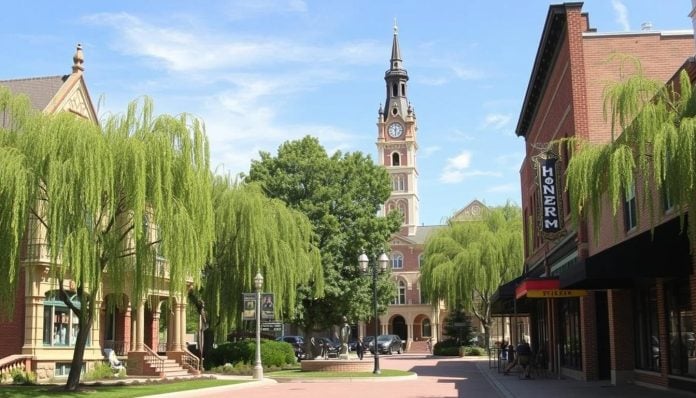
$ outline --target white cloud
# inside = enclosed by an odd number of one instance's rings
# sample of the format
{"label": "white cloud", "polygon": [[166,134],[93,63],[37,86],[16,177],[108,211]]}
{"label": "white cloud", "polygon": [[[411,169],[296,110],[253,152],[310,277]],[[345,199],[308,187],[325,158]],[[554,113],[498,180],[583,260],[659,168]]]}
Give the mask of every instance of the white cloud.
{"label": "white cloud", "polygon": [[628,19],[628,10],[625,4],[620,0],[612,0],[612,6],[616,14],[616,18],[615,21],[621,26],[624,31],[630,31],[630,25]]}
{"label": "white cloud", "polygon": [[422,77],[417,79],[417,83],[430,86],[440,86],[445,84],[449,81],[447,78],[443,77]]}
{"label": "white cloud", "polygon": [[302,0],[256,0],[252,1],[244,0],[237,0],[229,3],[229,6],[226,12],[228,18],[235,20],[274,14],[283,14],[292,13],[305,14],[308,9],[306,2]]}
{"label": "white cloud", "polygon": [[420,157],[424,159],[429,157],[433,154],[440,151],[442,147],[438,146],[430,146],[422,149],[422,154],[421,152]]}
{"label": "white cloud", "polygon": [[85,21],[98,25],[113,28],[117,36],[115,43],[117,50],[127,55],[147,57],[172,72],[197,72],[228,68],[249,68],[253,66],[262,66],[294,63],[299,65],[336,64],[359,65],[383,62],[383,49],[372,41],[335,43],[322,47],[294,42],[284,38],[248,37],[210,32],[189,22],[189,26],[181,26],[182,21],[177,21],[177,28],[154,25],[127,13],[101,13],[85,17]]}
{"label": "white cloud", "polygon": [[483,71],[476,69],[457,66],[453,66],[452,69],[456,77],[463,80],[477,80],[481,79],[485,77],[485,73]]}
{"label": "white cloud", "polygon": [[503,176],[499,172],[475,170],[468,170],[471,164],[472,153],[468,151],[462,151],[459,155],[448,159],[446,164],[440,177],[440,181],[444,183],[458,183],[467,178],[482,176],[500,177]]}
{"label": "white cloud", "polygon": [[502,129],[509,125],[509,124],[512,119],[511,115],[507,114],[494,113],[490,113],[485,115],[483,125],[484,128],[492,128],[498,130]]}
{"label": "white cloud", "polygon": [[508,183],[510,184],[505,184],[493,186],[487,189],[486,192],[489,193],[504,193],[517,192],[519,189],[519,184]]}

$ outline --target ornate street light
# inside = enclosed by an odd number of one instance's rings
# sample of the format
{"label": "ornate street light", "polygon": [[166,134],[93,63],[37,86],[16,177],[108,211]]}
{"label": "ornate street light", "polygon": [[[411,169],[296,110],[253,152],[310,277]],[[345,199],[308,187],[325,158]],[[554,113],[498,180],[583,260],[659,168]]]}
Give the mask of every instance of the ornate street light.
{"label": "ornate street light", "polygon": [[261,359],[260,328],[261,330],[261,318],[260,303],[261,291],[263,284],[264,279],[262,275],[257,270],[257,274],[254,278],[254,284],[256,291],[256,354],[255,363],[253,371],[253,379],[259,380],[263,380],[263,369]]}
{"label": "ornate street light", "polygon": [[[378,264],[372,264],[370,268],[372,275],[372,282],[373,302],[375,327],[374,332],[374,367],[373,374],[381,374],[379,363],[379,348],[377,343],[377,339],[379,334],[377,296],[377,276],[378,272],[385,272],[389,261],[388,257],[385,253],[381,253],[377,260]],[[358,260],[362,273],[367,273],[370,260],[364,251],[359,257]]]}

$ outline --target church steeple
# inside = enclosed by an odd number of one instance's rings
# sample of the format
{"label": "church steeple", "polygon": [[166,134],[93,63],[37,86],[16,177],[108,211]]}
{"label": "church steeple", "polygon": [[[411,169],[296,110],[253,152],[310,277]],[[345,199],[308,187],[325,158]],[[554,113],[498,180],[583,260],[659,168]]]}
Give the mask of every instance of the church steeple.
{"label": "church steeple", "polygon": [[403,68],[401,54],[398,37],[398,27],[395,19],[394,26],[393,40],[390,63],[390,68],[385,73],[385,77],[387,93],[385,107],[388,110],[387,115],[398,116],[405,117],[407,115],[408,103],[406,96],[408,76],[406,69]]}

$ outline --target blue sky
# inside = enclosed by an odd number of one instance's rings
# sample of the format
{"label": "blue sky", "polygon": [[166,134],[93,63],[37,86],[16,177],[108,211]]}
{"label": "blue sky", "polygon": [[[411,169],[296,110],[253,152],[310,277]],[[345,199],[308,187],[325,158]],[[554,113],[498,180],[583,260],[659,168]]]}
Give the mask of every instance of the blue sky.
{"label": "blue sky", "polygon": [[[549,1],[407,1],[253,0],[247,1],[28,1],[7,3],[0,18],[0,47],[5,55],[0,66],[0,79],[69,74],[76,42],[84,45],[86,81],[101,115],[123,111],[128,102],[145,94],[154,98],[157,113],[191,113],[204,119],[210,141],[213,165],[232,173],[245,172],[260,150],[274,153],[282,142],[309,134],[318,137],[327,150],[361,151],[375,156],[377,109],[385,99],[384,72],[389,66],[393,19],[397,17],[402,55],[409,74],[409,96],[418,117],[420,146],[418,156],[421,222],[427,225],[437,224],[475,198],[493,206],[511,200],[520,204],[519,169],[524,153],[524,141],[513,135],[549,5]],[[691,29],[690,0],[586,0],[583,10],[590,13],[590,24],[600,32],[639,30],[642,22],[650,21],[655,30]]]}

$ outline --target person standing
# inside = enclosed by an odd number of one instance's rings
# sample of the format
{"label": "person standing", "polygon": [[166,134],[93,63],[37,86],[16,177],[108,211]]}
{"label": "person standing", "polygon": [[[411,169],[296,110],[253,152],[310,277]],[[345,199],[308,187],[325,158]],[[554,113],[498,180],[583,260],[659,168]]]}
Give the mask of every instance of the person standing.
{"label": "person standing", "polygon": [[359,336],[356,342],[356,351],[357,355],[360,360],[363,360],[364,352],[364,347],[362,339]]}

